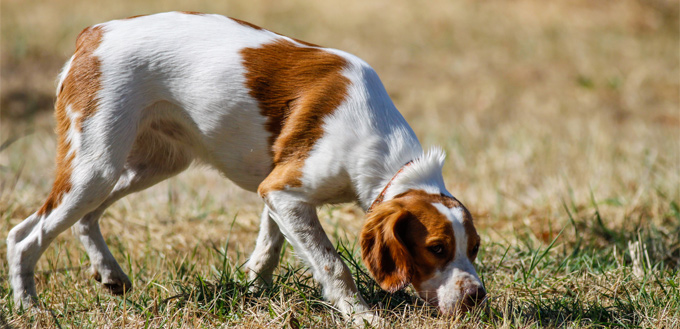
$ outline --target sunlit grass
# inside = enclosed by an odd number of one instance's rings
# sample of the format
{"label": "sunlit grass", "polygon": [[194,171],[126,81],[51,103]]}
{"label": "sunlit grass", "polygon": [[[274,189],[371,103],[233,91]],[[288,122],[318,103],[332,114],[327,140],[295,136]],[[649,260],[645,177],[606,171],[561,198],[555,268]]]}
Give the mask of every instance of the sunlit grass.
{"label": "sunlit grass", "polygon": [[[559,234],[547,245],[519,231],[516,237],[526,242],[519,245],[508,245],[501,242],[487,244],[481,251],[478,267],[480,276],[491,293],[487,308],[455,320],[440,316],[437,311],[416,298],[411,290],[390,294],[381,290],[367,274],[351,241],[338,241],[337,248],[349,265],[364,297],[391,323],[400,327],[410,327],[425,324],[434,328],[466,324],[470,326],[522,326],[531,325],[555,327],[677,327],[680,323],[680,293],[677,262],[680,247],[677,238],[679,224],[674,232],[663,233],[654,227],[641,227],[632,239],[643,246],[644,258],[638,266],[628,250],[616,248],[632,240],[616,239],[605,249],[585,240],[567,241]],[[5,282],[0,288],[3,304],[9,308],[3,315],[15,325],[34,326],[93,327],[127,325],[137,327],[190,326],[238,326],[255,327],[273,325],[343,327],[341,316],[323,300],[319,285],[313,280],[306,269],[291,257],[289,248],[282,253],[283,264],[269,289],[253,294],[241,269],[244,258],[232,259],[224,246],[207,246],[198,243],[189,253],[165,262],[150,254],[132,263],[131,276],[136,286],[130,295],[119,297],[101,293],[92,281],[82,280],[84,259],[72,259],[59,244],[46,256],[49,269],[37,274],[42,301],[49,305],[50,313],[33,314],[13,311],[10,290]],[[55,268],[51,262],[57,259],[66,259],[67,268]],[[631,234],[613,229],[611,233],[623,237]],[[129,253],[125,250],[118,250],[124,260]],[[672,249],[671,253],[659,252],[656,248]],[[209,257],[197,258],[200,249]],[[583,232],[585,236],[599,234],[595,232]],[[573,224],[563,230],[574,230]]]}

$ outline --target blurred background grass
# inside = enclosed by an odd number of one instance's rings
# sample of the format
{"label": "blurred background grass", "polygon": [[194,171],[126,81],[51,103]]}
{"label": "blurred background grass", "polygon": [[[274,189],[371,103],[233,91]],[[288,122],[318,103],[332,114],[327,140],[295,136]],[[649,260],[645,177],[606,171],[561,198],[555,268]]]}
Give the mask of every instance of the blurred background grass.
{"label": "blurred background grass", "polygon": [[[587,204],[591,189],[598,198],[624,200],[629,210],[653,200],[652,189],[660,190],[670,201],[678,199],[680,127],[678,1],[658,0],[590,1],[463,1],[435,0],[424,3],[412,1],[179,1],[60,1],[6,0],[2,2],[1,112],[3,141],[33,130],[39,136],[50,123],[56,75],[74,48],[75,37],[84,27],[111,19],[169,10],[191,10],[218,13],[240,18],[286,35],[357,54],[375,67],[398,108],[402,111],[425,145],[442,144],[449,153],[445,174],[451,191],[483,217],[478,220],[503,227],[505,215],[516,218],[549,217],[562,210],[558,200],[568,197]],[[49,184],[52,147],[47,145],[40,155],[45,155],[40,175]],[[1,155],[6,158],[21,154],[8,150]],[[542,226],[544,220],[529,221]]]}
{"label": "blurred background grass", "polygon": [[[391,96],[425,146],[440,144],[449,153],[444,173],[447,186],[473,213],[484,242],[516,246],[533,239],[548,244],[564,226],[575,225],[561,237],[563,244],[572,246],[586,238],[593,246],[626,245],[638,229],[652,225],[665,233],[667,243],[652,258],[666,261],[677,269],[680,259],[680,246],[676,234],[680,221],[676,211],[680,196],[680,47],[679,2],[672,0],[566,1],[519,0],[343,1],[187,1],[61,1],[3,0],[1,5],[0,100],[0,208],[1,215],[0,236],[40,206],[51,187],[55,139],[52,112],[56,76],[65,60],[73,53],[76,35],[86,26],[116,18],[172,10],[202,11],[232,16],[299,39],[347,51],[367,60],[377,71]],[[224,244],[228,235],[235,260],[252,250],[261,203],[256,196],[243,192],[213,171],[193,168],[186,173],[112,206],[101,223],[105,235],[120,247],[119,259],[142,260],[150,252],[170,258],[181,257],[201,243]],[[319,211],[324,225],[332,235],[354,241],[362,223],[362,213],[354,206],[333,206]],[[77,250],[77,257],[84,257],[78,243],[69,235],[58,240],[66,250]],[[612,238],[612,232],[625,232],[620,241]],[[233,230],[228,230],[235,216],[239,216]],[[488,261],[502,255],[489,252]],[[4,242],[0,242],[0,254],[5,252]],[[57,256],[52,262],[65,262]]]}

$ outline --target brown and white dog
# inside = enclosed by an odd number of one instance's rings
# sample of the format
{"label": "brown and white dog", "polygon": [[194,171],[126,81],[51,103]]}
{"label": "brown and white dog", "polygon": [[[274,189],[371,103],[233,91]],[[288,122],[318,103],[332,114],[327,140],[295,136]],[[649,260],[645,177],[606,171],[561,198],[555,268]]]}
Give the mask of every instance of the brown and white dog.
{"label": "brown and white dog", "polygon": [[75,53],[62,70],[57,89],[56,113],[58,138],[56,178],[51,192],[41,208],[11,230],[7,239],[10,280],[17,303],[31,304],[35,297],[34,268],[39,257],[58,234],[71,227],[87,249],[94,277],[113,293],[121,293],[131,288],[131,282],[108,250],[97,223],[106,208],[127,194],[145,189],[186,169],[195,160],[211,165],[245,190],[257,191],[265,203],[255,250],[245,266],[251,279],[261,286],[270,282],[285,237],[313,271],[324,290],[324,294],[344,315],[371,321],[377,318],[361,297],[349,271],[320,225],[315,208],[319,204],[355,201],[368,212],[360,242],[363,261],[382,288],[394,292],[412,283],[419,295],[448,314],[472,307],[484,298],[486,293],[473,267],[480,241],[469,211],[445,189],[442,176],[444,153],[438,149],[425,153],[411,128],[394,106],[374,70],[362,60],[350,54],[286,37],[239,20],[218,15],[172,12],[107,22],[84,29],[78,38]]}

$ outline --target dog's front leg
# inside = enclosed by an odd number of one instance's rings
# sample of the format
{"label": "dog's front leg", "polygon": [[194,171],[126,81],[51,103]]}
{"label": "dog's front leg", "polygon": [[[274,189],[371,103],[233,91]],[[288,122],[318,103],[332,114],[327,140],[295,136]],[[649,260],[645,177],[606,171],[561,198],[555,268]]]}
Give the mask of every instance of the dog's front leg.
{"label": "dog's front leg", "polygon": [[312,268],[315,279],[319,281],[323,288],[325,298],[334,304],[344,316],[350,318],[359,325],[363,325],[364,320],[376,324],[380,321],[379,317],[372,312],[359,293],[350,271],[337,252],[325,233],[318,219],[314,206],[300,199],[297,193],[285,191],[273,191],[266,194],[265,202],[270,211],[270,216],[275,220],[284,236],[294,248],[296,253]]}

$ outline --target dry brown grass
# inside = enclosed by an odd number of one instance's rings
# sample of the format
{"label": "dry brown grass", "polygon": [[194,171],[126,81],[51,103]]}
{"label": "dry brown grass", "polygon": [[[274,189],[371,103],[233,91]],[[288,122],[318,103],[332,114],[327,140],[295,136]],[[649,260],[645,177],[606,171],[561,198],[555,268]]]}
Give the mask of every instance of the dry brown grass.
{"label": "dry brown grass", "polygon": [[[680,327],[678,284],[680,215],[673,207],[680,202],[680,80],[678,2],[670,0],[572,1],[322,1],[120,1],[116,2],[4,0],[2,6],[0,133],[0,236],[4,237],[11,228],[40,206],[49,191],[55,146],[51,113],[56,74],[73,49],[76,35],[83,27],[111,19],[166,10],[196,10],[233,16],[302,40],[350,51],[376,68],[394,101],[425,145],[441,144],[449,154],[444,175],[449,189],[473,211],[484,245],[479,267],[492,297],[489,314],[457,322],[435,316],[405,295],[399,298],[406,306],[387,308],[396,327],[484,326],[519,327],[544,325],[578,327],[599,324]],[[314,287],[295,295],[302,285],[289,280],[307,280],[298,270],[272,296],[244,298],[225,316],[212,300],[186,296],[172,299],[183,287],[194,293],[197,275],[213,283],[222,259],[218,252],[228,243],[229,266],[239,266],[253,247],[261,205],[256,196],[242,191],[213,171],[195,167],[178,177],[114,204],[104,216],[101,227],[116,257],[131,275],[136,288],[126,302],[101,292],[83,270],[88,261],[80,244],[69,234],[62,234],[38,264],[38,290],[55,311],[53,315],[2,313],[9,300],[5,257],[0,258],[0,322],[19,327],[65,326],[116,327],[123,324],[133,327],[293,326],[296,320],[304,326],[344,326],[338,315],[323,307]],[[362,215],[354,206],[322,207],[321,220],[335,240],[355,242]],[[635,257],[628,256],[627,242],[642,242],[651,258],[643,273],[653,273],[660,284],[630,275]],[[645,286],[648,294],[663,301],[659,305],[643,297],[624,299],[626,289],[637,284]],[[527,267],[563,228],[567,228],[535,269]],[[617,301],[631,303],[632,310],[617,306]],[[288,252],[284,263],[298,264]],[[561,305],[558,296],[573,296]],[[0,255],[7,249],[0,241]],[[613,314],[596,321],[597,315]]]}

